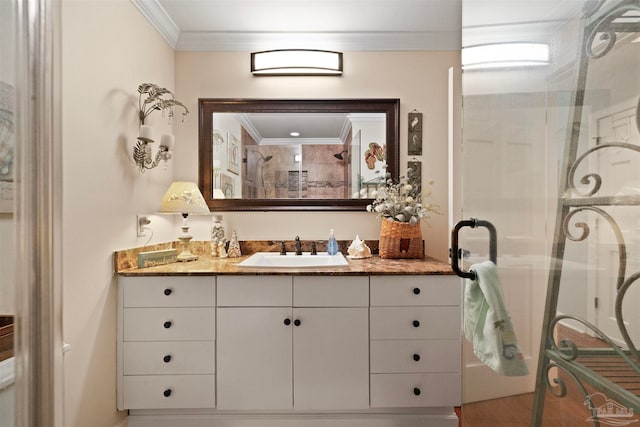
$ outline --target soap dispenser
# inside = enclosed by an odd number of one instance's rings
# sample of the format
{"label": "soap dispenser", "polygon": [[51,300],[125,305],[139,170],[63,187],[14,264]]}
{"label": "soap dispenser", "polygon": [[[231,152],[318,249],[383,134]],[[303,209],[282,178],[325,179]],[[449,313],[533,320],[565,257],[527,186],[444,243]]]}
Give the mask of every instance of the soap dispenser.
{"label": "soap dispenser", "polygon": [[327,253],[330,255],[334,255],[338,253],[338,244],[335,237],[333,228],[332,230],[331,228],[329,238],[327,244]]}

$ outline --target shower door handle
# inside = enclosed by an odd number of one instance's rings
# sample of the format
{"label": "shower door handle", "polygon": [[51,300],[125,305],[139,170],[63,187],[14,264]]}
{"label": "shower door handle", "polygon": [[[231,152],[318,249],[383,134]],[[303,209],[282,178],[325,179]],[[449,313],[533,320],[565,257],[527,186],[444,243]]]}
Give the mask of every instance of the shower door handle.
{"label": "shower door handle", "polygon": [[451,231],[451,246],[449,254],[453,271],[459,276],[463,278],[469,278],[473,280],[476,278],[476,273],[472,270],[467,272],[462,270],[459,265],[459,260],[466,251],[459,248],[459,231],[464,227],[476,228],[477,227],[483,227],[488,228],[490,240],[490,260],[495,264],[497,264],[497,232],[495,226],[488,221],[471,218],[472,219],[459,221]]}

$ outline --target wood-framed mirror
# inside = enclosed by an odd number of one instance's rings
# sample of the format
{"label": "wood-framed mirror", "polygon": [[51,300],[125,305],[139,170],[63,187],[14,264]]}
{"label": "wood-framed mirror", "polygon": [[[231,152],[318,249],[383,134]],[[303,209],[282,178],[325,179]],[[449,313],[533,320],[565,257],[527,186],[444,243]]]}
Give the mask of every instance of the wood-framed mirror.
{"label": "wood-framed mirror", "polygon": [[212,211],[229,211],[276,210],[299,211],[323,210],[354,211],[364,210],[370,199],[371,192],[383,181],[386,173],[397,180],[399,168],[399,99],[199,99],[199,187]]}

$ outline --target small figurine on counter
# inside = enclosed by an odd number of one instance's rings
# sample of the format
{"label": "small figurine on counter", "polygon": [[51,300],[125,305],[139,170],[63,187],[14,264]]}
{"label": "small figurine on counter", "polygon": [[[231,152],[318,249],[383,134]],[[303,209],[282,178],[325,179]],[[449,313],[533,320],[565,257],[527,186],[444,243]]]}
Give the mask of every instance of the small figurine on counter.
{"label": "small figurine on counter", "polygon": [[234,230],[232,236],[227,253],[228,257],[230,258],[234,258],[242,256],[240,246],[238,240],[236,230]]}
{"label": "small figurine on counter", "polygon": [[227,258],[228,255],[225,249],[225,247],[226,241],[221,241],[218,243],[217,252],[217,256],[221,258]]}
{"label": "small figurine on counter", "polygon": [[213,215],[213,222],[211,230],[211,257],[226,257],[226,253],[224,249],[224,244],[226,243],[225,234],[224,228],[222,224],[222,215]]}

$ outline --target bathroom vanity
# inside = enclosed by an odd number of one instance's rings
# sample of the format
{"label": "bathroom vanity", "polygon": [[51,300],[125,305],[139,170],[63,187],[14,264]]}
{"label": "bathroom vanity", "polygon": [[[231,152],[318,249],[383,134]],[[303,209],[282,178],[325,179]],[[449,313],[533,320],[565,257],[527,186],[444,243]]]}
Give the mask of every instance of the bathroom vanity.
{"label": "bathroom vanity", "polygon": [[419,260],[349,260],[349,267],[336,269],[243,270],[236,265],[244,258],[223,261],[202,258],[196,262],[119,271],[118,358],[118,409],[129,410],[129,426],[292,426],[458,426],[454,408],[461,403],[461,283],[446,264]]}

